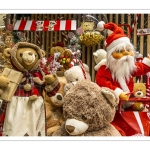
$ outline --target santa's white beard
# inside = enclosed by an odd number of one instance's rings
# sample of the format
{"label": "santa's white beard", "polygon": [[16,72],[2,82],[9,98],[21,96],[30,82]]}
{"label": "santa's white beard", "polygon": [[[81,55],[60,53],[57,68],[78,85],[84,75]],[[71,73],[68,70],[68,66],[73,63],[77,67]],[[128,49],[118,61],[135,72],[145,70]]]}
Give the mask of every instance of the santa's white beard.
{"label": "santa's white beard", "polygon": [[[130,92],[130,91],[126,83],[127,82],[128,82],[130,78],[132,73],[136,70],[136,67],[134,61],[134,57],[129,55],[125,56],[123,56],[123,57],[119,59],[115,59],[110,55],[109,59],[107,59],[107,66],[110,70],[112,75],[112,78],[117,81],[119,82],[117,83],[119,83],[121,87],[124,92]],[[122,105],[122,109],[127,108],[133,105],[135,103],[133,102],[124,102]]]}
{"label": "santa's white beard", "polygon": [[112,75],[112,78],[117,81],[120,85],[124,92],[129,92],[129,90],[126,84],[126,80],[128,82],[132,73],[136,70],[136,67],[134,61],[134,57],[129,55],[125,56],[121,57],[123,58],[118,59],[114,59],[112,56],[112,54],[109,58],[108,60],[107,58],[107,66],[110,70]]}

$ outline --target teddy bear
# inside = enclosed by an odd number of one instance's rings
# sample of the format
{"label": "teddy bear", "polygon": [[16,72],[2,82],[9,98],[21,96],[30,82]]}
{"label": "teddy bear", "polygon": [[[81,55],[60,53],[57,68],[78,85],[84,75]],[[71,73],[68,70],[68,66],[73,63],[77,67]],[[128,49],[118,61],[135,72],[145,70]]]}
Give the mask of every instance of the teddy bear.
{"label": "teddy bear", "polygon": [[54,44],[53,48],[52,46],[50,50],[50,55],[52,55],[57,52],[61,53],[60,54],[60,57],[63,57],[64,55],[65,48],[64,47],[64,43],[62,42],[56,42],[58,43]]}
{"label": "teddy bear", "polygon": [[87,64],[83,63],[81,64],[83,65],[75,65],[70,68],[64,72],[64,75],[67,81],[67,83],[64,88],[65,93],[74,85],[79,81],[84,80],[82,79],[87,79],[91,80],[91,77],[89,73],[89,68]]}
{"label": "teddy bear", "polygon": [[122,136],[119,132],[111,123],[114,118],[116,110],[115,108],[118,104],[119,100],[113,91],[108,88],[102,87],[100,87],[95,83],[87,79],[86,80],[80,81],[67,92],[64,98],[63,111],[64,118],[66,119],[65,123],[58,128],[53,134],[53,136]]}
{"label": "teddy bear", "polygon": [[46,114],[46,118],[47,132],[47,136],[51,136],[52,135],[54,131],[56,131],[59,126],[63,123],[65,122],[62,111],[62,107],[64,102],[64,95],[65,95],[64,91],[64,87],[67,82],[64,76],[63,77],[59,77],[58,75],[59,83],[60,83],[60,87],[58,91],[55,96],[49,97],[46,95],[45,98],[45,102]]}
{"label": "teddy bear", "polygon": [[[4,51],[10,58],[11,63],[13,67],[12,70],[14,70],[21,74],[22,74],[22,78],[18,84],[17,83],[17,88],[15,92],[12,97],[7,104],[6,113],[3,128],[3,136],[36,136],[40,135],[41,136],[45,136],[45,112],[43,95],[43,91],[45,91],[48,96],[54,96],[57,92],[59,89],[60,85],[58,79],[58,77],[56,76],[45,75],[43,71],[40,69],[39,64],[41,60],[45,55],[45,54],[44,50],[42,50],[36,45],[31,43],[25,42],[19,42],[14,45],[12,49],[5,49]],[[0,75],[0,87],[2,84],[3,79]],[[14,75],[14,79],[19,77],[15,76]]]}
{"label": "teddy bear", "polygon": [[64,71],[68,69],[69,67],[69,65],[71,61],[72,55],[72,51],[70,49],[66,49],[64,46],[64,43],[62,42],[58,42],[55,44],[54,45],[50,50],[50,56],[53,56],[55,52],[56,53],[59,53],[59,59],[57,61],[61,63],[59,64],[63,66],[59,68],[60,71]]}
{"label": "teddy bear", "polygon": [[96,64],[94,68],[95,70],[96,71],[97,71],[101,65],[106,65],[106,61],[107,63],[106,58],[107,52],[103,49],[98,49],[97,51],[93,52],[93,54],[94,60]]}
{"label": "teddy bear", "polygon": [[[133,92],[134,90],[133,96],[139,99],[142,98],[144,98],[146,95],[146,85],[144,83],[136,82],[138,83],[134,83]],[[133,105],[133,110],[136,111],[148,111],[145,105],[141,102],[135,102]]]}

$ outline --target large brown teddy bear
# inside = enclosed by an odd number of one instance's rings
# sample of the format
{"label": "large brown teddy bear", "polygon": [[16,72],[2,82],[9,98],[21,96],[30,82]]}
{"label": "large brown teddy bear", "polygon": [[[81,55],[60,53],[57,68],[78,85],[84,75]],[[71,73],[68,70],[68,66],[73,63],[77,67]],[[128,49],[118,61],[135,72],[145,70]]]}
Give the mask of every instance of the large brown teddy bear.
{"label": "large brown teddy bear", "polygon": [[45,99],[46,116],[47,133],[47,136],[51,136],[52,135],[54,131],[56,131],[58,127],[60,127],[61,124],[65,122],[65,120],[63,116],[62,105],[63,107],[64,99],[64,94],[65,96],[64,90],[64,86],[65,86],[67,82],[64,76],[62,77],[60,77],[58,76],[59,81],[60,85],[60,89],[58,91],[55,96],[50,97],[46,96]]}
{"label": "large brown teddy bear", "polygon": [[[42,50],[37,46],[33,44],[25,42],[18,42],[12,49],[8,49],[4,50],[10,57],[10,60],[13,67],[13,70],[15,70],[22,73],[23,77],[18,86],[18,87],[13,96],[9,101],[7,105],[6,114],[4,122],[3,131],[3,136],[45,136],[45,113],[43,96],[42,94],[44,90],[48,94],[46,95],[51,96],[55,95],[59,88],[59,82],[57,76],[54,78],[50,78],[52,77],[48,75],[44,75],[44,74],[39,67],[39,64],[41,60],[45,55],[44,51]],[[2,82],[1,83],[2,78],[0,78],[0,86]],[[13,77],[16,78],[16,76]]]}
{"label": "large brown teddy bear", "polygon": [[121,136],[117,129],[112,125],[109,123],[114,119],[115,111],[116,113],[115,106],[118,104],[119,100],[113,91],[107,88],[100,88],[96,83],[92,82],[89,80],[84,80],[76,83],[66,94],[64,98],[63,111],[64,116],[66,120],[66,122],[53,133],[53,136],[71,136],[69,135],[76,136]]}

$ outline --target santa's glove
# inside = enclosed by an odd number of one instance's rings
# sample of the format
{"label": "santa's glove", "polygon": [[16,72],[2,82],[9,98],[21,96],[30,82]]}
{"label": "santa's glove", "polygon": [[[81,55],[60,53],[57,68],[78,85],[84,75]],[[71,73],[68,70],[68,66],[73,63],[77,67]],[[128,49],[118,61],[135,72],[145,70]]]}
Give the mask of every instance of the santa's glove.
{"label": "santa's glove", "polygon": [[37,95],[31,95],[33,96],[29,96],[29,101],[33,101],[37,100],[38,96],[37,98]]}
{"label": "santa's glove", "polygon": [[119,96],[119,97],[121,100],[125,100],[128,101],[130,96],[131,95],[126,93],[128,92],[122,92]]}

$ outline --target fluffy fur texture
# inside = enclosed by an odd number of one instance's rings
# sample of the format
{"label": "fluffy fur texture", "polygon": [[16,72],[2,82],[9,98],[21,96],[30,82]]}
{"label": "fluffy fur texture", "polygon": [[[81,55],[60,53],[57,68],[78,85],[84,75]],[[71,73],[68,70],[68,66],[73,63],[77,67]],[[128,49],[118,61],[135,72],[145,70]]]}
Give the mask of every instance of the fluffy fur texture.
{"label": "fluffy fur texture", "polygon": [[[65,119],[67,119],[66,123],[62,125],[59,129],[54,132],[53,136],[64,136],[75,135],[94,136],[120,136],[120,133],[109,123],[113,120],[115,113],[115,107],[118,103],[119,100],[116,97],[116,96],[113,91],[107,88],[100,88],[96,83],[92,82],[89,80],[82,80],[84,81],[77,82],[77,84],[67,92],[64,98],[63,111],[63,112]],[[71,123],[71,119],[76,124],[72,125]],[[70,126],[69,124],[70,121]]]}
{"label": "fluffy fur texture", "polygon": [[[81,68],[81,66],[74,66],[64,72],[64,75],[67,81],[67,85],[66,83],[65,87],[64,91],[65,89],[65,93],[75,84],[79,81],[83,80],[84,79],[85,79],[83,72]],[[85,68],[83,68],[85,72],[86,78],[87,79],[91,80],[91,77],[89,73],[89,67],[85,64],[83,64],[83,67]]]}
{"label": "fluffy fur texture", "polygon": [[56,129],[65,122],[63,115],[62,108],[64,101],[64,95],[65,95],[64,91],[64,87],[67,82],[65,79],[65,77],[58,77],[60,84],[60,89],[58,91],[55,96],[49,97],[45,95],[46,96],[45,99],[46,116],[47,132],[47,136],[51,136]]}
{"label": "fluffy fur texture", "polygon": [[96,71],[98,70],[101,65],[106,65],[106,60],[107,52],[103,49],[99,49],[93,53],[94,59],[94,60],[96,64],[94,68]]}

